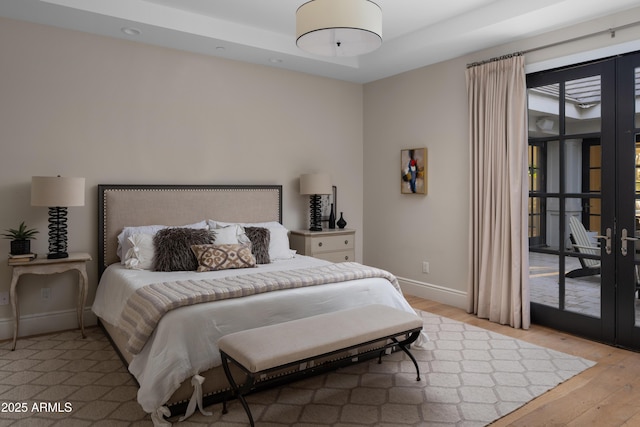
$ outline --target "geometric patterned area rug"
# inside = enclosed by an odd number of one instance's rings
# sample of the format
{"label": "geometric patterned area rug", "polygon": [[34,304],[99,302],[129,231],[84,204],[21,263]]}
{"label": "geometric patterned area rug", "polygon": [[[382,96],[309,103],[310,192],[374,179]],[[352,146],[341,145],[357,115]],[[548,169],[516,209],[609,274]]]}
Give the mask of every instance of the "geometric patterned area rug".
{"label": "geometric patterned area rug", "polygon": [[[595,364],[591,361],[562,353],[426,312],[419,311],[430,339],[423,349],[413,348],[412,352],[420,365],[422,381],[416,382],[414,365],[401,351],[385,356],[381,365],[376,361],[366,362],[255,394],[247,397],[257,426],[483,426],[505,415]],[[16,351],[10,351],[10,341],[0,345],[0,426],[151,426],[150,417],[141,410],[136,401],[137,386],[99,328],[88,328],[86,339],[81,339],[77,331],[20,339]],[[197,413],[181,424],[172,419],[176,426],[248,426],[247,416],[238,401],[231,401],[228,414],[222,415],[220,403],[205,409],[214,413],[207,417]]]}
{"label": "geometric patterned area rug", "polygon": [[508,414],[574,376],[595,365],[593,361],[542,347],[447,318],[424,312],[419,312],[425,320],[425,330],[429,333],[427,386],[424,390],[426,402],[423,407],[424,420],[430,425],[485,425]]}

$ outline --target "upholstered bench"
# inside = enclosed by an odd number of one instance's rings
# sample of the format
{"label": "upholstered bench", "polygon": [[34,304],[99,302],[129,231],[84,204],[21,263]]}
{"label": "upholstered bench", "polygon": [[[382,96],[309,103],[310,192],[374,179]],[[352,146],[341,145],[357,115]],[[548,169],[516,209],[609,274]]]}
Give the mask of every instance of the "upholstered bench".
{"label": "upholstered bench", "polygon": [[[350,352],[365,346],[370,349],[358,354],[358,358],[366,353],[379,352],[379,362],[387,349],[397,346],[409,356],[416,369],[418,382],[420,378],[419,366],[407,347],[418,338],[423,325],[421,318],[415,314],[383,305],[369,305],[314,316],[263,327],[242,331],[224,336],[218,342],[224,370],[230,384],[246,412],[252,427],[254,425],[253,416],[243,395],[250,391],[257,377],[266,377],[271,373],[298,365],[309,369],[314,366],[314,361],[321,359],[325,360],[340,353]],[[234,379],[230,368],[229,361],[239,367],[247,376],[246,382],[240,386]],[[223,414],[226,410],[226,400],[223,404]]]}

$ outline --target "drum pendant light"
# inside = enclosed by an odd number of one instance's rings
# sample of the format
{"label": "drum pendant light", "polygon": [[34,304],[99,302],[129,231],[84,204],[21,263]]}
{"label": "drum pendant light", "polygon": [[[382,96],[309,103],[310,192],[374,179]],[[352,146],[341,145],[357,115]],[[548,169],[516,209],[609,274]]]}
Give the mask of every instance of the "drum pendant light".
{"label": "drum pendant light", "polygon": [[335,57],[364,55],[380,47],[382,43],[382,12],[378,5],[368,0],[312,0],[299,7],[296,13],[297,46],[306,51],[317,55]]}

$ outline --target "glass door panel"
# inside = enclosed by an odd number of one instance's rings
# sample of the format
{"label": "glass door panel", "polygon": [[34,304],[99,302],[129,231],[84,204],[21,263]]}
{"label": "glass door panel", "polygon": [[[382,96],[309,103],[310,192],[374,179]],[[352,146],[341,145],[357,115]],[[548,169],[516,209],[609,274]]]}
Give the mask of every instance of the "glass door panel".
{"label": "glass door panel", "polygon": [[[545,199],[538,197],[531,197],[529,200],[529,222],[529,232],[528,234],[530,246],[534,246],[539,247],[544,245],[546,234],[546,222],[544,217],[545,207]],[[541,192],[544,188],[546,170],[545,163],[546,155],[544,145],[530,145],[528,151],[529,167],[528,171],[529,187],[532,192]]]}
{"label": "glass door panel", "polygon": [[559,131],[559,114],[560,108],[559,99],[560,83],[555,83],[551,84],[528,88],[528,106],[529,138],[558,135]]}
{"label": "glass door panel", "polygon": [[[634,67],[633,97],[634,113],[635,138],[634,185],[635,192],[634,215],[634,237],[640,237],[640,134],[637,133],[640,128],[640,67]],[[633,297],[634,297],[634,317],[633,319],[636,329],[640,328],[640,252],[638,242],[634,242],[634,277],[635,285]]]}
{"label": "glass door panel", "polygon": [[609,204],[603,203],[616,191],[602,180],[613,171],[604,153],[603,141],[614,142],[610,136],[615,124],[603,113],[609,94],[603,93],[607,80],[612,78],[614,69],[598,63],[528,77],[529,151],[529,182],[530,232],[536,229],[538,240],[530,239],[530,289],[532,321],[600,340],[613,340],[613,333],[603,326],[613,308],[607,306],[614,288],[612,280],[606,281],[613,271],[608,266],[612,261],[604,251],[601,237],[610,224]]}
{"label": "glass door panel", "polygon": [[600,132],[601,128],[601,77],[597,75],[578,79],[565,81],[565,134],[580,134]]}
{"label": "glass door panel", "polygon": [[635,67],[634,74],[634,82],[635,100],[634,98],[635,106],[634,114],[635,120],[635,128],[640,128],[640,108],[638,108],[638,102],[640,102],[640,98],[638,95],[640,92],[640,69]]}
{"label": "glass door panel", "polygon": [[557,309],[559,309],[559,283],[560,279],[558,270],[559,258],[556,254],[540,252],[531,252],[529,257],[530,269],[530,300],[535,303]]}
{"label": "glass door panel", "polygon": [[[593,317],[601,317],[601,249],[598,237],[601,233],[600,228],[592,228],[589,224],[590,217],[584,208],[581,212],[573,211],[568,220],[569,243],[570,247],[565,260],[565,309],[571,311]],[[591,199],[587,198],[568,198],[568,206],[588,206]]]}

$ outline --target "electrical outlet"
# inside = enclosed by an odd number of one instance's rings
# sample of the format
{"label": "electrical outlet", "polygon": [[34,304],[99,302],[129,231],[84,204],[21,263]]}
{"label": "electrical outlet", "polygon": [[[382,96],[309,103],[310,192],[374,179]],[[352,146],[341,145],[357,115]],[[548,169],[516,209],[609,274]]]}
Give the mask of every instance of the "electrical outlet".
{"label": "electrical outlet", "polygon": [[51,288],[45,287],[46,288],[41,288],[41,298],[45,300],[49,299],[51,295]]}
{"label": "electrical outlet", "polygon": [[3,291],[1,292],[0,293],[0,305],[8,305],[9,303],[9,292],[7,291]]}
{"label": "electrical outlet", "polygon": [[430,271],[429,262],[425,261],[423,261],[422,266],[422,272],[426,274],[429,274]]}

